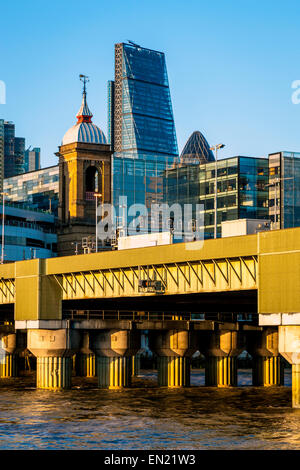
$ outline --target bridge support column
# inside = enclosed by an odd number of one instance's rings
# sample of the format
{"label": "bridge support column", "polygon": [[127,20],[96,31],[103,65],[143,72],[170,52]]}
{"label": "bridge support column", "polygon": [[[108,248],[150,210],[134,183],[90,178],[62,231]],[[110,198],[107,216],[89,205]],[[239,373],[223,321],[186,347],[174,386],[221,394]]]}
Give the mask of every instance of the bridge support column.
{"label": "bridge support column", "polygon": [[6,378],[15,377],[18,375],[17,366],[17,354],[15,354],[17,347],[17,333],[11,334],[0,334],[0,378]]}
{"label": "bridge support column", "polygon": [[278,326],[279,340],[279,351],[282,356],[292,365],[292,404],[293,408],[300,408],[300,325],[290,325],[286,326]]}
{"label": "bridge support column", "polygon": [[252,381],[254,386],[276,386],[283,385],[284,381],[283,375],[284,371],[281,365],[281,359],[279,355],[278,344],[278,327],[266,327],[261,331],[247,331],[247,350],[253,358]]}
{"label": "bridge support column", "polygon": [[205,377],[205,382],[206,386],[228,387],[232,387],[237,385],[237,356],[243,351],[245,342],[244,335],[242,332],[235,330],[218,330],[211,333],[207,333],[207,338],[203,337],[203,344],[200,336],[200,351],[206,356]]}
{"label": "bridge support column", "polygon": [[77,353],[75,359],[75,366],[76,374],[77,376],[86,377],[95,377],[96,375],[96,358],[95,354],[91,353],[92,354]]}
{"label": "bridge support column", "polygon": [[205,382],[206,386],[210,386],[227,387],[237,386],[237,361],[236,357],[226,356],[208,356],[205,371]]}
{"label": "bridge support column", "polygon": [[189,387],[190,385],[190,357],[170,356],[159,356],[158,359],[158,386],[166,386],[170,388]]}
{"label": "bridge support column", "polygon": [[132,356],[132,376],[134,377],[138,375],[139,375],[141,367],[141,358],[139,354],[135,354],[137,355]]}
{"label": "bridge support column", "polygon": [[99,388],[104,388],[117,389],[125,387],[130,387],[132,374],[132,357],[140,350],[140,332],[136,330],[120,330],[114,329],[112,330],[104,330],[96,334],[93,338],[93,342],[92,347],[97,356],[96,362],[97,368],[98,384]]}
{"label": "bridge support column", "polygon": [[292,406],[295,408],[300,408],[300,364],[292,364]]}
{"label": "bridge support column", "polygon": [[72,363],[72,357],[75,351],[78,350],[80,337],[78,331],[66,329],[54,330],[37,330],[28,330],[28,348],[37,358],[37,365],[36,380],[37,388],[57,390],[62,389],[67,389],[71,388]]}
{"label": "bridge support column", "polygon": [[71,357],[47,356],[37,356],[36,382],[37,388],[48,389],[67,389],[71,388],[72,362]]}
{"label": "bridge support column", "polygon": [[119,356],[115,357],[111,357],[97,356],[97,368],[98,384],[100,388],[104,388],[117,389],[125,387],[130,387],[131,383],[132,369],[132,357],[123,357]]}
{"label": "bridge support column", "polygon": [[4,378],[17,377],[18,375],[17,360],[18,356],[16,354],[3,353],[0,357],[0,378]]}
{"label": "bridge support column", "polygon": [[186,387],[190,386],[190,358],[197,350],[197,337],[194,331],[180,330],[167,330],[169,331],[153,332],[150,337],[150,347],[152,350],[158,357],[158,386],[166,386],[171,388]]}
{"label": "bridge support column", "polygon": [[96,377],[96,357],[94,353],[91,348],[91,337],[92,333],[88,331],[83,331],[81,334],[81,339],[79,352],[76,354],[75,361],[75,368],[77,376],[88,377]]}
{"label": "bridge support column", "polygon": [[265,356],[258,356],[253,358],[253,386],[278,386],[283,385],[284,380],[283,373],[284,371],[281,365],[281,360],[280,356],[273,356],[269,357]]}

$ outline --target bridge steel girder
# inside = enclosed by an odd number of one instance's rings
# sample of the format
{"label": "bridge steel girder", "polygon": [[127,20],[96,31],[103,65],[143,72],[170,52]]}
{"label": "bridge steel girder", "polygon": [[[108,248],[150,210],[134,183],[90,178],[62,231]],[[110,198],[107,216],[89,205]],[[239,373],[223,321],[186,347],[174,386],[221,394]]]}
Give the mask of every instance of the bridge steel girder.
{"label": "bridge steel girder", "polygon": [[[37,259],[0,265],[0,305],[15,304],[15,320],[60,320],[62,316],[62,300],[133,298],[146,296],[215,293],[252,290],[258,292],[258,313],[267,326],[268,317],[282,316],[282,321],[289,320],[288,316],[293,315],[293,324],[300,324],[300,298],[298,294],[300,282],[300,228],[296,228],[269,232],[263,232],[253,235],[134,249],[46,259]],[[139,281],[152,280],[151,291],[142,287]],[[155,287],[159,284],[160,290],[152,290],[154,280]]]}
{"label": "bridge steel girder", "polygon": [[15,263],[11,263],[9,264],[1,265],[0,270],[0,304],[9,304],[15,302]]}
{"label": "bridge steel girder", "polygon": [[[246,290],[257,289],[257,258],[253,256],[243,257],[190,261],[180,263],[154,264],[143,266],[132,266],[128,268],[98,269],[93,271],[65,273],[51,275],[61,288],[63,300],[127,297],[134,297],[142,295],[156,295],[157,293],[167,295],[212,292]],[[139,281],[146,280],[159,281],[161,286],[159,292],[143,290],[139,287]]]}

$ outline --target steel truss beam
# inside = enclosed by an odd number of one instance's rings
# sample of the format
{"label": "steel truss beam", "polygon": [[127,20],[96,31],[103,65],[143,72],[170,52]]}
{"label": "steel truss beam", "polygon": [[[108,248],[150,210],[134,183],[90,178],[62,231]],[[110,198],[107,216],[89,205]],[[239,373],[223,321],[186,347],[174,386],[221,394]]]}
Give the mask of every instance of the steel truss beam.
{"label": "steel truss beam", "polygon": [[141,295],[138,285],[140,280],[161,281],[163,288],[163,292],[143,292],[142,295],[200,293],[204,292],[257,289],[257,256],[201,260],[188,262],[148,265],[103,269],[98,269],[93,271],[77,272],[53,276],[61,287],[64,300],[78,298],[93,298],[133,296]]}

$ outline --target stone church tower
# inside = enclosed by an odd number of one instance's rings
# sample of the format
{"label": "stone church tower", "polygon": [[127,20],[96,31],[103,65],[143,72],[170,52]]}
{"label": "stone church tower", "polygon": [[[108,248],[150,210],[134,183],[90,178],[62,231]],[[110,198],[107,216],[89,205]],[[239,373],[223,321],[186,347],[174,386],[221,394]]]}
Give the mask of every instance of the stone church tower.
{"label": "stone church tower", "polygon": [[[87,76],[80,76],[84,84],[82,103],[77,115],[77,123],[67,131],[63,138],[62,144],[56,154],[59,158],[59,205],[58,216],[59,220],[58,239],[58,256],[65,256],[83,253],[82,240],[87,238],[95,244],[96,222],[96,206],[111,202],[111,149],[102,130],[92,123],[92,114],[87,104],[86,93]],[[96,192],[98,196],[94,197]]]}

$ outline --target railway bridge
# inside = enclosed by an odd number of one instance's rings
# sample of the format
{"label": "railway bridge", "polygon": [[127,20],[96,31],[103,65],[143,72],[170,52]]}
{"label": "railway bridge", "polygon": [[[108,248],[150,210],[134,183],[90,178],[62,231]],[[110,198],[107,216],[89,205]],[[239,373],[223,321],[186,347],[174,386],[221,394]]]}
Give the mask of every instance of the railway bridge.
{"label": "railway bridge", "polygon": [[26,348],[37,358],[37,386],[43,388],[67,388],[71,386],[71,358],[76,354],[84,374],[97,373],[99,387],[117,388],[130,385],[133,359],[141,348],[141,332],[148,331],[150,349],[158,356],[158,381],[161,386],[177,387],[189,385],[190,359],[197,350],[206,357],[206,384],[212,386],[234,386],[237,382],[236,358],[245,349],[253,356],[253,384],[258,385],[280,385],[282,381],[281,355],[292,365],[292,394],[294,407],[300,407],[300,227],[229,238],[46,259],[36,259],[0,265],[0,308],[1,362],[0,375],[4,377],[16,375],[16,356]]}

